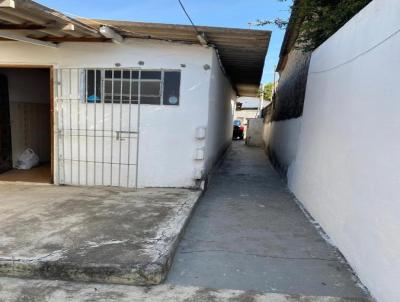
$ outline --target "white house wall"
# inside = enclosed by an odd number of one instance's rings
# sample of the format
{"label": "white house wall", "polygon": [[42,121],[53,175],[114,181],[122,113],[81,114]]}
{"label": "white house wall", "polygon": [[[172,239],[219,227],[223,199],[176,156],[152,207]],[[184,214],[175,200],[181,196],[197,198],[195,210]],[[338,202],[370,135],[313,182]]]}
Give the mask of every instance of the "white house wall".
{"label": "white house wall", "polygon": [[255,118],[256,118],[259,112],[259,110],[257,109],[243,109],[241,110],[236,110],[234,115],[234,119],[240,120],[243,123],[241,124],[247,125],[247,123],[248,119]]}
{"label": "white house wall", "polygon": [[209,100],[208,119],[205,154],[206,162],[205,173],[207,173],[219,157],[230,144],[232,140],[234,103],[236,96],[231,84],[221,69],[216,53],[213,51],[211,70],[211,80],[209,94]]}
{"label": "white house wall", "polygon": [[[208,104],[211,70],[204,69],[204,65],[213,66],[212,50],[197,46],[157,41],[129,40],[121,45],[110,43],[63,43],[56,49],[48,48],[15,42],[0,42],[0,64],[52,65],[58,68],[115,68],[116,62],[123,68],[164,69],[181,70],[180,101],[179,106],[141,105],[140,145],[139,154],[139,187],[157,186],[162,187],[189,187],[195,185],[194,176],[195,171],[204,169],[204,161],[194,161],[194,154],[199,146],[205,147],[205,142],[196,139],[196,128],[201,127],[207,127],[209,110]],[[84,176],[86,172],[86,166],[80,168],[72,167],[73,182],[77,183],[78,169],[81,177],[85,177],[89,184],[98,184],[98,180],[94,181],[95,167],[88,167],[88,177]],[[71,113],[80,112],[86,115],[84,104],[78,111],[78,106],[72,102]],[[86,150],[76,151],[77,144],[73,144],[72,154],[86,154]],[[114,106],[114,114],[118,117],[120,104]],[[97,150],[96,146],[89,141],[88,150]],[[69,167],[65,171],[65,178],[71,177]],[[86,114],[90,115],[95,113],[92,105]],[[88,151],[88,158],[96,156],[94,151]],[[72,123],[77,122],[78,114],[72,114],[73,118]],[[59,182],[57,178],[61,171],[55,171],[55,183]],[[71,149],[67,147],[64,154],[67,158]],[[95,125],[91,125],[89,120],[88,130],[93,129]],[[122,108],[122,115],[126,114],[125,104]],[[68,106],[63,106],[66,115]],[[143,61],[144,65],[140,66],[138,61]],[[80,144],[85,149],[87,144]],[[60,150],[55,149],[55,155]],[[60,122],[56,120],[55,126]],[[82,120],[81,127],[85,125]],[[70,121],[65,119],[65,124]],[[54,162],[57,169],[58,163]],[[98,168],[95,173],[100,173]],[[86,180],[81,180],[85,185]],[[123,152],[122,156],[128,156]]]}
{"label": "white house wall", "polygon": [[399,188],[400,182],[400,92],[399,88],[400,52],[400,37],[399,28],[400,2],[396,0],[374,0],[347,24],[313,53],[310,68],[297,156],[288,180],[290,188],[322,226],[356,271],[363,282],[378,301],[387,302],[399,301],[400,291],[398,284],[400,277],[400,192]]}

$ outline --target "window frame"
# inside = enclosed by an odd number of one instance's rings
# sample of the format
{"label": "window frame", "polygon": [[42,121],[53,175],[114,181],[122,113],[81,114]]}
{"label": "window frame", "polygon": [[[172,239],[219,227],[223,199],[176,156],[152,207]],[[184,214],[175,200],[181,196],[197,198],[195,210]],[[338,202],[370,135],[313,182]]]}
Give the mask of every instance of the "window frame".
{"label": "window frame", "polygon": [[[139,105],[139,94],[135,95],[132,92],[132,87],[128,86],[130,90],[130,94],[124,94],[122,89],[120,94],[115,94],[115,91],[111,93],[106,94],[105,89],[106,83],[107,81],[115,84],[115,81],[122,82],[122,87],[124,82],[128,82],[131,85],[136,82],[137,84],[138,93],[142,83],[159,83],[159,95],[141,95],[141,97],[150,97],[159,98],[159,102],[155,103],[146,103],[140,102],[140,105],[161,106],[176,107],[180,105],[181,99],[181,92],[182,70],[178,69],[145,69],[123,68],[84,68],[84,83],[83,88],[85,97],[83,101],[88,104],[116,104]],[[179,78],[177,96],[178,99],[177,104],[164,104],[165,76],[165,72],[175,72],[179,73]],[[100,90],[100,101],[88,101],[89,96],[88,91],[89,86],[88,79],[88,74],[89,70],[95,74],[100,70],[100,81],[101,85]],[[141,72],[160,72],[160,79],[141,79]],[[124,80],[124,72],[130,72],[130,78]],[[108,72],[111,71],[113,75],[111,78],[106,77],[106,72]],[[121,72],[120,77],[116,78],[114,77],[115,72]],[[132,77],[133,72],[138,72],[137,78]],[[121,99],[121,96],[130,98],[128,100]],[[109,100],[106,100],[106,96],[109,96]],[[110,97],[113,95],[114,93],[114,97]]]}

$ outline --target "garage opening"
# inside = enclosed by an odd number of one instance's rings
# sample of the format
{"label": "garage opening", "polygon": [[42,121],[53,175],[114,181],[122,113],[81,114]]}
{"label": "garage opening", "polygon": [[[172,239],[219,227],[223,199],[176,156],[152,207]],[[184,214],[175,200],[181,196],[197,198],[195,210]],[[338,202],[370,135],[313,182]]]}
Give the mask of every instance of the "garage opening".
{"label": "garage opening", "polygon": [[51,117],[51,77],[49,68],[0,68],[0,181],[50,183],[52,182],[52,171],[51,164],[52,160]]}

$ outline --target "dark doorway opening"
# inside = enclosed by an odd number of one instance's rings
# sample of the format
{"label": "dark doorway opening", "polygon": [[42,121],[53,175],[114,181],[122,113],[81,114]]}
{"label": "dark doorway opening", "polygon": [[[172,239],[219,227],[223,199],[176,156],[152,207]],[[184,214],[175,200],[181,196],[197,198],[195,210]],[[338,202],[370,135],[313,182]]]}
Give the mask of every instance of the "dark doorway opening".
{"label": "dark doorway opening", "polygon": [[[0,181],[25,182],[52,183],[52,119],[51,114],[52,110],[51,101],[51,68],[19,68],[4,67],[0,69]],[[32,149],[39,158],[39,164],[27,170],[17,169],[20,166],[18,161],[22,153],[28,148]]]}

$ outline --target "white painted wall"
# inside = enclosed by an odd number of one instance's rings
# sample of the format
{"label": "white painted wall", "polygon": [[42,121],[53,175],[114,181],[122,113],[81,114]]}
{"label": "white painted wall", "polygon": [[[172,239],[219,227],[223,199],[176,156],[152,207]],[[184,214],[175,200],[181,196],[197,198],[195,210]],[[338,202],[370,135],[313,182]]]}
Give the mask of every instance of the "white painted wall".
{"label": "white painted wall", "polygon": [[238,97],[236,101],[242,103],[242,110],[235,110],[234,116],[234,120],[240,120],[244,126],[248,124],[248,120],[252,118],[256,118],[259,114],[260,110],[260,98],[252,97]]}
{"label": "white painted wall", "polygon": [[[213,50],[194,45],[132,39],[121,45],[109,43],[62,43],[58,49],[47,48],[14,42],[0,42],[0,64],[48,64],[63,68],[76,67],[82,68],[91,67],[115,67],[115,63],[120,63],[123,68],[139,68],[138,61],[144,61],[143,69],[181,69],[181,77],[180,106],[163,106],[141,105],[141,136],[140,140],[139,187],[157,186],[164,187],[188,187],[196,184],[193,178],[194,170],[204,166],[204,162],[194,160],[195,150],[198,146],[198,142],[195,138],[196,127],[208,127],[208,122],[211,70],[206,70],[202,67],[206,64],[213,66]],[[88,175],[89,185],[94,183],[94,166],[87,169],[92,176]],[[213,152],[218,150],[213,147],[208,150],[209,157],[213,157]],[[77,175],[78,168],[74,168],[73,174]],[[93,144],[87,148],[94,149]],[[87,170],[81,167],[81,172]],[[185,69],[180,65],[185,64]],[[215,140],[209,143],[214,144]]]}
{"label": "white painted wall", "polygon": [[261,104],[259,103],[261,102],[260,98],[256,97],[238,97],[236,101],[242,103],[242,108],[260,108]]}
{"label": "white painted wall", "polygon": [[259,112],[259,110],[250,109],[246,109],[244,110],[236,110],[234,115],[234,119],[242,121],[243,126],[248,124],[248,119],[255,118],[256,118]]}
{"label": "white painted wall", "polygon": [[290,173],[292,163],[293,163],[296,157],[301,126],[302,118],[299,118],[279,121],[266,123],[264,125],[263,138],[264,144],[268,150],[271,156],[275,158],[279,164],[282,171],[287,171]]}
{"label": "white painted wall", "polygon": [[205,174],[209,171],[213,165],[224,151],[230,144],[232,140],[233,122],[233,110],[232,106],[236,98],[236,94],[227,78],[222,71],[217,58],[215,51],[213,50],[211,70],[211,80],[209,94],[208,121],[207,128],[207,135],[205,143]]}
{"label": "white painted wall", "polygon": [[399,301],[400,291],[398,284],[400,278],[400,139],[400,91],[399,86],[400,54],[400,35],[399,30],[400,2],[396,0],[374,0],[362,11],[325,43],[314,52],[311,62],[303,117],[297,156],[288,180],[290,188],[322,226],[347,259],[376,299],[383,302]]}
{"label": "white painted wall", "polygon": [[246,131],[246,145],[251,146],[261,147],[264,146],[263,137],[263,133],[264,127],[263,118],[252,118],[248,119],[248,125]]}
{"label": "white painted wall", "polygon": [[285,64],[279,75],[279,79],[276,96],[276,102],[269,105],[273,107],[274,112],[273,117],[280,120],[271,122],[271,116],[265,119],[263,140],[269,156],[275,166],[285,178],[289,172],[296,156],[301,126],[302,118],[293,114],[301,108],[304,97],[308,68],[309,54],[297,49],[292,49],[287,56]]}

